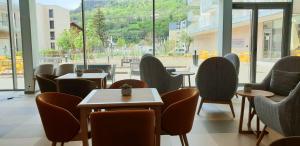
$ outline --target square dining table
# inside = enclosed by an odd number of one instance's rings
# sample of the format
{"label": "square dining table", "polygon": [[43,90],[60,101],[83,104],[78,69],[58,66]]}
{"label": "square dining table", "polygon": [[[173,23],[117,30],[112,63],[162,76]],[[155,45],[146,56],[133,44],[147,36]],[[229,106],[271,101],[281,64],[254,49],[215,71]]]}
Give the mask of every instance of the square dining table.
{"label": "square dining table", "polygon": [[84,79],[94,81],[96,83],[97,83],[98,88],[106,88],[107,84],[107,79],[106,79],[108,75],[108,73],[83,73],[83,75],[81,76],[77,76],[76,73],[69,73],[64,75],[63,75],[56,78],[57,81],[67,79]]}
{"label": "square dining table", "polygon": [[95,89],[82,100],[78,105],[80,109],[80,118],[81,134],[83,146],[88,146],[88,118],[91,112],[96,109],[96,111],[102,111],[99,109],[115,109],[122,110],[122,108],[131,109],[129,108],[137,109],[135,108],[150,109],[154,109],[156,118],[155,133],[155,142],[156,146],[160,146],[161,114],[161,106],[164,104],[156,88],[132,88],[132,96],[122,96],[121,89]]}

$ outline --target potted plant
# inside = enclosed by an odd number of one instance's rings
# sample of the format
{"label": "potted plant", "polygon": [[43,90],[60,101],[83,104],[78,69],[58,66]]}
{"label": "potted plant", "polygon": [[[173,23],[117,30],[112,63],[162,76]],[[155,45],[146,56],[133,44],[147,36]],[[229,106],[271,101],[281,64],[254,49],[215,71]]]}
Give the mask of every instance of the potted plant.
{"label": "potted plant", "polygon": [[123,84],[121,87],[121,90],[122,96],[131,96],[132,90],[132,86],[131,86],[127,84]]}

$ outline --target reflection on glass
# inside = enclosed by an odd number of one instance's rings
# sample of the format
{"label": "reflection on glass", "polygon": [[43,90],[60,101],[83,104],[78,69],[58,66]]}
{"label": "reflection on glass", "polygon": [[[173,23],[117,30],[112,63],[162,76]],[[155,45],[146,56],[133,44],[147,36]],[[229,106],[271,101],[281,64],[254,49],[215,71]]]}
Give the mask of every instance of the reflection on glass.
{"label": "reflection on glass", "polygon": [[291,55],[294,56],[300,56],[300,14],[295,14],[292,19],[292,23],[291,38]]}
{"label": "reflection on glass", "polygon": [[[141,56],[146,53],[153,53],[153,44],[152,40],[153,36],[152,32],[153,30],[153,10],[152,12],[153,5],[151,0],[125,0],[117,0],[113,1],[109,0],[99,1],[90,1],[88,0],[84,2],[85,8],[85,20],[86,42],[87,61],[90,68],[91,67],[97,65],[101,68],[101,65],[110,65],[115,68],[115,79],[118,80],[126,78],[139,78],[139,64]],[[160,30],[164,33],[169,30]]]}
{"label": "reflection on glass", "polygon": [[233,10],[233,14],[232,35],[232,53],[233,53],[237,54],[240,60],[239,81],[239,83],[249,83],[250,81],[250,53],[251,47],[250,49],[251,31],[251,10]]}
{"label": "reflection on glass", "polygon": [[0,42],[0,86],[0,90],[3,89],[13,89],[12,63],[11,50],[10,41],[9,22],[8,18],[7,1],[5,0],[0,0],[0,37],[1,35]]}
{"label": "reflection on glass", "polygon": [[11,30],[13,40],[12,43],[13,47],[12,47],[14,52],[16,65],[17,89],[24,89],[24,72],[23,63],[22,48],[21,35],[20,16],[19,4],[19,0],[12,0],[12,7],[11,11],[12,15]]}
{"label": "reflection on glass", "polygon": [[282,30],[282,26],[283,10],[259,10],[259,16],[258,35],[258,39],[257,60],[257,67],[256,78],[256,82],[261,82],[269,72],[276,61],[280,59],[281,55]]}
{"label": "reflection on glass", "polygon": [[37,22],[38,35],[39,41],[38,46],[40,54],[39,57],[39,63],[51,63],[55,65],[68,62],[68,63],[83,64],[83,46],[82,27],[81,0],[64,1],[60,0],[54,0],[50,1],[46,0],[37,0],[36,8]]}

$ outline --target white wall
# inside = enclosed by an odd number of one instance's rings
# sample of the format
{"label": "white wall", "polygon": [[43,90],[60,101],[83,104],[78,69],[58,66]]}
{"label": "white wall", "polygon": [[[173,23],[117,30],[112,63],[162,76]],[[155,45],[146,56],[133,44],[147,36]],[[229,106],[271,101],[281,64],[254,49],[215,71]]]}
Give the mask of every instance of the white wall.
{"label": "white wall", "polygon": [[[37,4],[37,24],[38,28],[39,44],[39,48],[40,50],[44,49],[48,49],[51,48],[50,42],[55,42],[55,40],[53,41],[50,40],[50,31],[54,31],[55,33],[55,38],[57,39],[60,34],[66,29],[69,29],[70,27],[70,14],[69,10],[66,9],[58,6],[52,5],[45,5]],[[49,9],[53,9],[54,14],[54,18],[49,18]],[[52,30],[50,30],[50,20],[54,20],[54,29]]]}

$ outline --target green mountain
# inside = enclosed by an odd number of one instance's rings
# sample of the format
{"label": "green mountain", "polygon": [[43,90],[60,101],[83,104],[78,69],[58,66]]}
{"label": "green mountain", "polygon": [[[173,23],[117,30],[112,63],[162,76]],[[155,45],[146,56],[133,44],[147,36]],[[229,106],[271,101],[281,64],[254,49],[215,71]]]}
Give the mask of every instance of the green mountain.
{"label": "green mountain", "polygon": [[[151,39],[153,27],[153,5],[152,0],[85,0],[85,11],[86,25],[88,28],[93,21],[93,17],[96,9],[100,9],[103,13],[105,17],[106,34],[110,37],[112,37],[115,42],[119,39],[124,39],[128,43],[139,43],[143,40],[147,40]],[[186,0],[155,0],[155,23],[156,37],[160,39],[164,39],[168,37],[169,27],[169,23],[174,22],[178,22],[187,19],[187,9]],[[71,12],[71,20],[77,22],[77,24],[81,25],[81,12],[79,8]]]}

